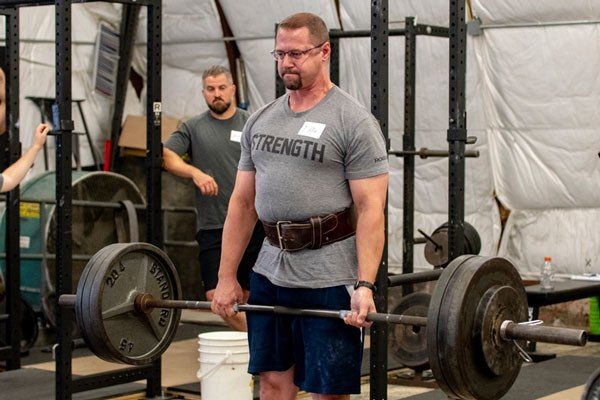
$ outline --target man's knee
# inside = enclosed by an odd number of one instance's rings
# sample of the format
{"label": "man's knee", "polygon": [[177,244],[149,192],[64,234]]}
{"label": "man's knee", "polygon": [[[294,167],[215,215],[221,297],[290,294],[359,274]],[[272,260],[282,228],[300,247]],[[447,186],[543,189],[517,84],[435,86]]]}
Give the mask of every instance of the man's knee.
{"label": "man's knee", "polygon": [[317,394],[313,394],[313,400],[349,400],[350,396],[351,395],[333,395]]}
{"label": "man's knee", "polygon": [[275,371],[260,373],[260,399],[294,399],[298,389],[293,382],[293,367],[292,369],[282,372],[275,372]]}

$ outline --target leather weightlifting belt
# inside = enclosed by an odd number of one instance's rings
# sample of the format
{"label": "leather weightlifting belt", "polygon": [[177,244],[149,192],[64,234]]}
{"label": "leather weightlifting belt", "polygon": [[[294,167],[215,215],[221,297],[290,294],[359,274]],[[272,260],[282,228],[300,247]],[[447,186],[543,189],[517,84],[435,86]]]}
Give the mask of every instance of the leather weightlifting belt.
{"label": "leather weightlifting belt", "polygon": [[301,250],[306,248],[313,249],[318,249],[325,245],[345,239],[355,234],[356,224],[352,207],[339,212],[340,213],[313,217],[306,221],[294,222],[296,221],[279,221],[275,223],[270,223],[262,221],[267,239],[273,246],[278,247],[282,250],[291,252]]}

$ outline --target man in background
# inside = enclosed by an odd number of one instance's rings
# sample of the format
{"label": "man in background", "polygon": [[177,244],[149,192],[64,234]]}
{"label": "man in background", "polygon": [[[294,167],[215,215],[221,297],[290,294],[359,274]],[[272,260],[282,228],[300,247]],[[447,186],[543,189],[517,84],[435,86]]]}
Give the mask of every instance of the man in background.
{"label": "man in background", "polygon": [[[208,107],[207,111],[185,122],[174,132],[163,148],[164,168],[177,176],[192,179],[196,187],[195,200],[197,212],[197,240],[199,244],[199,258],[201,270],[201,276],[208,300],[212,302],[214,290],[217,284],[218,272],[221,256],[221,241],[224,223],[229,201],[234,185],[241,151],[240,142],[243,127],[249,116],[248,112],[237,107],[235,100],[236,89],[229,70],[221,66],[212,66],[203,73],[203,88],[202,93]],[[244,254],[237,276],[243,286],[245,299],[248,297],[249,275],[259,253],[264,237],[263,227],[257,224]],[[225,323],[237,330],[247,330],[244,312],[235,315],[224,317]],[[188,153],[190,165],[183,161],[181,155]]]}

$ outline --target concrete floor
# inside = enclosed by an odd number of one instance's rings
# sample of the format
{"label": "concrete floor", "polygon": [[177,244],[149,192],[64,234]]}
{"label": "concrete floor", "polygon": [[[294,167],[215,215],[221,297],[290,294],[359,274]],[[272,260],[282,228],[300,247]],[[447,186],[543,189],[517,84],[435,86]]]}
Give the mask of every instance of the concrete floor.
{"label": "concrete floor", "polygon": [[[170,387],[197,382],[196,374],[199,368],[198,353],[198,343],[197,338],[174,341],[163,356],[162,381],[164,387]],[[90,356],[73,358],[73,374],[84,375],[123,368],[123,365],[105,362],[94,356]],[[600,343],[589,343],[586,347],[578,348],[567,346],[543,344],[538,344],[538,352],[556,353],[559,357],[565,355],[593,356],[598,358],[598,362],[600,366]],[[432,389],[394,385],[388,385],[388,400],[395,400],[402,399],[432,390]],[[221,323],[218,318],[209,313],[202,313],[191,311],[186,311],[183,316],[183,320],[190,321],[205,321],[210,323],[214,326]],[[580,400],[583,386],[572,388],[567,391],[544,397],[543,400]],[[351,400],[369,400],[369,386],[368,377],[363,379],[362,394],[352,396]],[[50,361],[28,365],[24,368],[35,368],[53,371],[55,366],[54,362]],[[301,394],[297,397],[304,400],[311,397],[306,394]]]}

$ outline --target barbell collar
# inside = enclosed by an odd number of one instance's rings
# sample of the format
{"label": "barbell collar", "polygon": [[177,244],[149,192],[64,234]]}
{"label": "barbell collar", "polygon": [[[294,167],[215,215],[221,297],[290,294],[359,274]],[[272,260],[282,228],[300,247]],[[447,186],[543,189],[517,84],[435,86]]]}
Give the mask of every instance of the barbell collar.
{"label": "barbell collar", "polygon": [[536,325],[520,324],[506,319],[501,325],[500,330],[500,337],[505,340],[523,340],[577,346],[585,346],[587,339],[587,332],[584,330]]}
{"label": "barbell collar", "polygon": [[58,302],[59,306],[63,307],[74,308],[75,306],[76,299],[76,295],[72,294],[64,294],[59,296]]}

